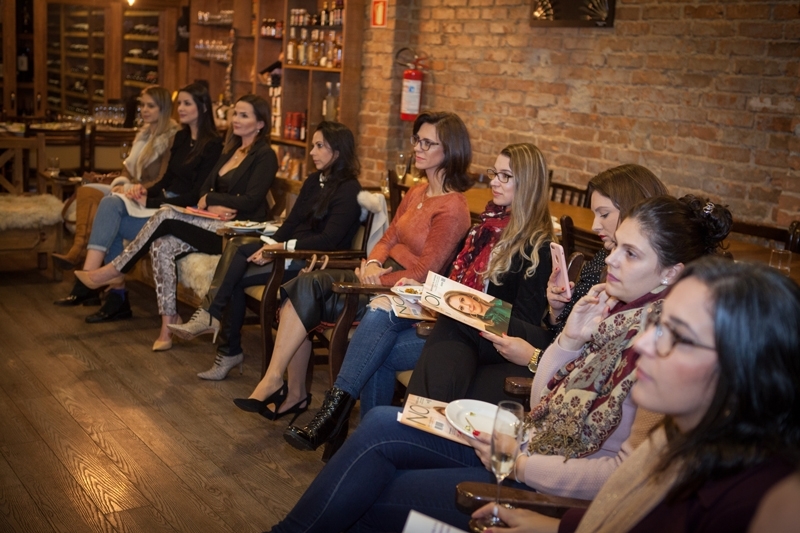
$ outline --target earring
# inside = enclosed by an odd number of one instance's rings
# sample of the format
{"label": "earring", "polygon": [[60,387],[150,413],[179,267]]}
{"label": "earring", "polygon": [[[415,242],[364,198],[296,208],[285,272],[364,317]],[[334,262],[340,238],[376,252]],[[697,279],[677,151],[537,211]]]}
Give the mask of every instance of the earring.
{"label": "earring", "polygon": [[666,278],[665,278],[661,280],[661,284],[665,286],[669,285],[668,279]]}

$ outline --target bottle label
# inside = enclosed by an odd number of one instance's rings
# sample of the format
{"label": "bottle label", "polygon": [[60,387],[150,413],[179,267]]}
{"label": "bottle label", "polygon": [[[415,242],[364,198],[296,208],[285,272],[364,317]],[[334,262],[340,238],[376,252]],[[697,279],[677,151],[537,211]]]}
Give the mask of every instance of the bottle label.
{"label": "bottle label", "polygon": [[415,80],[403,79],[401,103],[401,114],[415,115],[419,114],[421,98],[421,94],[422,80]]}
{"label": "bottle label", "polygon": [[22,54],[17,57],[17,67],[20,72],[27,72],[29,69],[28,55]]}

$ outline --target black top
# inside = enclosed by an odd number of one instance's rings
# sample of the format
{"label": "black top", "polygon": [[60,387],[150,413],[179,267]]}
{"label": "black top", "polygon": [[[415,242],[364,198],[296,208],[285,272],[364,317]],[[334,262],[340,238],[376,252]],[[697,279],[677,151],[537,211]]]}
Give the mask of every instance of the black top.
{"label": "black top", "polygon": [[[512,313],[510,331],[518,332],[525,331],[525,339],[534,346],[541,348],[547,347],[553,338],[552,334],[539,326],[548,307],[548,302],[546,296],[547,283],[552,270],[552,263],[549,242],[544,242],[539,250],[539,263],[533,276],[525,278],[525,270],[530,264],[528,260],[524,260],[519,253],[513,258],[511,270],[503,275],[500,280],[503,285],[496,285],[490,282],[486,292],[490,295],[512,304]],[[525,249],[529,254],[531,249]]]}
{"label": "black top", "polygon": [[222,154],[214,167],[208,175],[199,193],[199,197],[206,195],[207,206],[218,205],[228,207],[237,210],[236,220],[266,221],[267,215],[266,194],[271,186],[278,169],[277,157],[267,142],[263,139],[257,139],[243,160],[233,172],[228,187],[228,192],[222,193],[215,190],[219,171],[234,154],[235,150]]}
{"label": "black top", "polygon": [[[176,134],[171,148],[167,170],[160,180],[148,188],[146,208],[159,208],[163,202],[181,206],[195,205],[199,198],[198,193],[210,170],[219,158],[222,148],[222,142],[220,138],[214,138],[207,143],[202,153],[195,156],[191,161],[187,161],[192,148],[191,134],[189,128],[184,128]],[[179,196],[167,198],[164,194],[165,191]]]}
{"label": "black top", "polygon": [[582,266],[578,282],[574,288],[571,299],[565,306],[557,318],[557,324],[550,324],[548,317],[543,321],[545,326],[554,333],[554,336],[560,333],[563,329],[574,305],[584,296],[588,293],[591,287],[599,283],[604,269],[606,267],[605,260],[608,256],[608,252],[605,248],[601,248],[594,256],[591,261]]}
{"label": "black top", "polygon": [[315,232],[312,226],[312,216],[315,205],[324,190],[320,186],[320,173],[316,172],[308,176],[303,185],[297,200],[285,222],[273,236],[276,241],[283,242],[297,238],[296,250],[319,250],[323,251],[349,249],[358,227],[361,210],[356,197],[362,188],[356,179],[347,180],[339,186],[328,205],[328,214],[321,222],[319,230]]}

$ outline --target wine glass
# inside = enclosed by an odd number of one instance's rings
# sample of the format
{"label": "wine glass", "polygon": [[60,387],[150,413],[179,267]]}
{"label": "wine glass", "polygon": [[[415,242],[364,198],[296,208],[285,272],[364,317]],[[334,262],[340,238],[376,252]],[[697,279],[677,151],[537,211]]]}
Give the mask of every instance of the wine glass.
{"label": "wine glass", "polygon": [[403,183],[407,170],[407,163],[405,155],[401,152],[398,156],[398,158],[395,170],[396,170],[398,181],[399,183]]}
{"label": "wine glass", "polygon": [[130,153],[130,144],[127,142],[122,142],[120,149],[120,156],[123,162],[129,157]]}
{"label": "wine glass", "polygon": [[[497,480],[498,488],[496,502],[496,507],[500,505],[500,496],[502,481],[513,471],[522,440],[524,411],[522,405],[513,401],[501,401],[496,412],[491,440],[491,460],[492,470]],[[495,514],[483,519],[470,521],[470,525],[473,531],[481,531],[490,527],[507,527]]]}

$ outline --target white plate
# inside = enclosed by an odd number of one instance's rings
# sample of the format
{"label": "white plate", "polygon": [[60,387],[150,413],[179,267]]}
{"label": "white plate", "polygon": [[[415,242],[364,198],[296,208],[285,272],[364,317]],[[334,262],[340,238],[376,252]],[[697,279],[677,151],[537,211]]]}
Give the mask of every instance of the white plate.
{"label": "white plate", "polygon": [[459,431],[470,438],[474,438],[473,431],[476,430],[482,433],[486,433],[490,434],[493,430],[494,420],[498,406],[489,403],[477,400],[461,399],[449,403],[445,410],[445,414],[449,423]]}
{"label": "white plate", "polygon": [[241,221],[231,221],[224,224],[224,227],[238,231],[245,232],[250,232],[262,230],[267,224],[263,222]]}
{"label": "white plate", "polygon": [[278,225],[273,224],[269,223],[266,223],[264,227],[261,231],[262,234],[265,235],[269,236],[274,234],[281,227]]}
{"label": "white plate", "polygon": [[391,288],[391,291],[403,298],[411,302],[416,302],[421,296],[423,290],[423,286],[419,285],[408,285],[406,286],[396,286]]}

